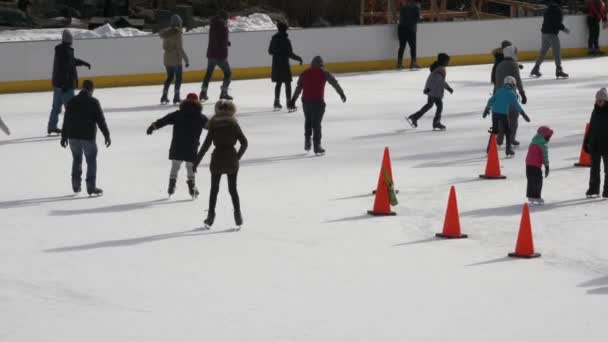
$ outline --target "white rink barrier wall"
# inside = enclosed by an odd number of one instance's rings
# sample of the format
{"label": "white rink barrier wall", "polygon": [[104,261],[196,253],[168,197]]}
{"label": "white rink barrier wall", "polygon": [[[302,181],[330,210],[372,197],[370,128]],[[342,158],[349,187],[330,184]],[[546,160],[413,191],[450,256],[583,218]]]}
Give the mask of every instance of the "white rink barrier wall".
{"label": "white rink barrier wall", "polygon": [[[529,60],[535,58],[540,46],[542,17],[531,18],[435,23],[420,24],[418,34],[418,60],[421,65],[429,65],[440,51],[452,55],[451,65],[490,63],[493,59],[490,52],[500,45],[501,40],[509,40],[518,47],[520,60]],[[295,53],[301,55],[307,63],[316,55],[322,55],[328,69],[334,72],[355,72],[395,68],[398,43],[395,25],[379,25],[293,30],[289,31]],[[140,37],[75,40],[74,45],[76,57],[92,63],[92,69],[79,68],[80,79],[94,79],[98,87],[156,84],[162,83],[165,76],[162,61],[163,50],[160,38],[156,35]],[[0,93],[43,91],[51,90],[51,76],[55,41],[0,42]],[[267,51],[273,31],[231,33],[230,38],[232,45],[229,51],[229,61],[233,69],[233,79],[270,77],[271,57]],[[586,55],[587,37],[586,16],[565,16],[565,25],[571,30],[571,34],[559,33],[564,57],[578,57]],[[184,44],[191,61],[190,69],[185,69],[184,82],[202,81],[206,62],[207,34],[184,34]],[[606,46],[608,38],[603,32],[599,45]],[[293,65],[294,74],[298,74],[303,68]],[[217,69],[214,79],[221,79],[221,72]],[[409,48],[405,54],[409,58]]]}

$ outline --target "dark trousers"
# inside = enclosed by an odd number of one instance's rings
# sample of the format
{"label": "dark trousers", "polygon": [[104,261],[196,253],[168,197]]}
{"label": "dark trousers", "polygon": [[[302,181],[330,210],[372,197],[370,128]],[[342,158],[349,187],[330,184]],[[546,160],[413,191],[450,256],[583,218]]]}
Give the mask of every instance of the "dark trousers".
{"label": "dark trousers", "polygon": [[589,50],[599,50],[599,45],[600,25],[600,21],[594,17],[588,16],[587,19],[587,25],[589,30],[588,47]]}
{"label": "dark trousers", "polygon": [[211,79],[216,66],[220,68],[224,75],[223,83],[221,88],[224,92],[228,90],[228,88],[231,82],[231,69],[229,64],[227,60],[218,60],[209,58],[208,61],[207,70],[203,81],[202,90],[207,91],[209,83]]}
{"label": "dark trousers", "polygon": [[408,43],[410,47],[411,64],[412,63],[416,62],[416,31],[413,31],[405,27],[399,27],[398,30],[399,41],[398,60],[398,64],[401,65],[403,61],[404,51]]}
{"label": "dark trousers", "polygon": [[600,175],[600,167],[603,158],[605,180],[604,178],[604,192],[608,192],[608,153],[592,153],[591,155],[592,163],[590,173],[589,190],[594,194],[599,194],[601,180]]}
{"label": "dark trousers", "polygon": [[[508,117],[509,126],[511,138],[511,142],[516,141],[516,137],[518,128],[518,122],[520,114],[520,113],[512,110],[509,114]],[[499,132],[497,136],[497,144],[502,145],[504,141],[505,132],[505,128],[503,127],[499,127]]]}
{"label": "dark trousers", "polygon": [[282,84],[284,83],[285,85],[286,102],[289,103],[290,99],[291,101],[292,91],[291,82],[281,82],[277,82],[275,86],[275,99],[278,100],[280,99],[280,95]]}
{"label": "dark trousers", "polygon": [[[498,133],[503,132],[506,139],[506,150],[510,150],[512,146],[512,140],[511,142],[512,135],[509,122],[508,115],[496,113],[492,113],[492,133],[497,135]],[[487,150],[489,152],[489,142]]]}
{"label": "dark trousers", "polygon": [[[217,174],[211,173],[211,184],[209,202],[209,206],[208,211],[214,213],[216,208],[217,198],[219,191],[220,182],[222,174]],[[227,175],[229,192],[231,196],[234,210],[236,211],[240,211],[240,201],[237,189],[237,180],[238,173],[237,173]]]}
{"label": "dark trousers", "polygon": [[321,100],[317,101],[311,101],[303,100],[303,109],[305,117],[305,138],[308,140],[313,138],[313,144],[315,148],[319,147],[321,146],[322,132],[322,127],[321,123],[324,115],[326,106],[324,101]]}
{"label": "dark trousers", "polygon": [[62,109],[75,95],[75,90],[70,88],[65,90],[64,92],[62,88],[54,88],[53,93],[52,109],[51,110],[48,123],[48,129],[54,129],[58,128],[59,114],[61,113]]}
{"label": "dark trousers", "polygon": [[443,103],[441,98],[436,97],[428,96],[427,103],[417,112],[410,117],[413,120],[417,121],[427,112],[435,105],[436,109],[435,116],[433,120],[433,126],[441,122],[442,113],[443,107]]}
{"label": "dark trousers", "polygon": [[174,93],[176,97],[179,97],[182,80],[183,70],[182,66],[166,66],[166,71],[167,77],[164,83],[163,95],[167,95],[169,90],[170,85],[172,84],[175,78],[175,84]]}
{"label": "dark trousers", "polygon": [[529,198],[533,198],[538,199],[542,197],[541,195],[543,184],[543,176],[542,169],[538,167],[534,166],[527,165],[526,167],[527,187],[527,191],[526,196]]}
{"label": "dark trousers", "polygon": [[86,160],[87,166],[86,184],[89,189],[94,188],[96,184],[97,161],[96,161],[98,150],[95,140],[68,139],[73,158],[71,178],[73,186],[82,184],[81,183],[83,155]]}

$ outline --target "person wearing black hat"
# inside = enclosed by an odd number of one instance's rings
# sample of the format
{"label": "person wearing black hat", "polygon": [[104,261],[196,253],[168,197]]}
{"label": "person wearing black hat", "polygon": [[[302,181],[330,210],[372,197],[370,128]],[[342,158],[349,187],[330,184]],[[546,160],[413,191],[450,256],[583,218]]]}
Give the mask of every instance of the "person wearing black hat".
{"label": "person wearing black hat", "polygon": [[542,46],[535,64],[531,72],[531,76],[536,77],[541,77],[540,68],[550,48],[552,50],[556,67],[556,78],[567,78],[570,76],[562,71],[561,46],[558,33],[563,30],[567,35],[571,31],[563,25],[563,15],[560,6],[560,0],[550,0],[549,4],[544,13],[544,17],[541,30],[542,36]]}
{"label": "person wearing black hat", "polygon": [[444,91],[446,90],[453,94],[453,90],[446,81],[446,68],[448,65],[451,57],[445,53],[440,53],[437,59],[430,67],[430,74],[427,79],[425,86],[424,93],[427,97],[427,103],[417,112],[405,118],[413,128],[417,128],[418,124],[417,123],[422,116],[435,105],[436,107],[436,112],[433,121],[433,130],[445,130],[446,128],[441,122],[443,108],[443,104],[442,100],[444,96]]}
{"label": "person wearing black hat", "polygon": [[228,93],[228,89],[231,82],[232,75],[231,68],[228,61],[228,49],[231,45],[229,38],[229,33],[228,24],[229,14],[224,10],[220,10],[216,16],[211,19],[208,38],[208,43],[207,56],[208,60],[207,69],[204,77],[199,99],[204,102],[208,100],[208,95],[207,93],[209,84],[216,66],[222,70],[224,77],[221,89],[220,99],[230,100],[234,99]]}
{"label": "person wearing black hat", "polygon": [[346,95],[338,82],[332,74],[324,68],[324,63],[321,56],[315,56],[312,61],[310,68],[306,69],[299,77],[298,84],[292,99],[290,101],[289,106],[295,109],[295,103],[302,92],[302,102],[305,119],[305,151],[309,152],[312,146],[316,155],[324,155],[326,151],[321,145],[322,133],[322,128],[321,124],[326,108],[325,97],[325,87],[328,82],[336,91],[340,95],[342,102],[346,102]]}
{"label": "person wearing black hat", "polygon": [[194,93],[189,93],[185,101],[181,102],[179,110],[169,114],[151,124],[146,132],[149,136],[156,130],[160,129],[168,125],[173,125],[173,132],[169,155],[171,162],[171,167],[168,190],[169,197],[175,193],[178,174],[182,164],[185,163],[187,172],[187,183],[190,196],[195,200],[199,193],[196,187],[195,174],[193,165],[196,160],[201,135],[203,130],[207,125],[208,119],[202,112],[202,106],[199,101],[198,96]]}
{"label": "person wearing black hat", "polygon": [[410,48],[410,54],[411,58],[410,65],[411,69],[419,69],[416,59],[417,25],[421,20],[419,0],[401,0],[400,17],[398,26],[399,46],[397,62],[397,69],[403,69],[403,58],[406,45],[409,44]]}
{"label": "person wearing black hat", "polygon": [[86,179],[87,191],[90,196],[95,195],[102,195],[104,191],[96,186],[97,166],[97,155],[98,151],[96,142],[97,128],[98,126],[104,136],[106,148],[111,145],[110,133],[99,101],[93,97],[94,85],[90,79],[83,82],[83,87],[79,94],[73,98],[67,103],[60,144],[64,149],[69,145],[72,152],[73,160],[71,177],[72,181],[72,187],[75,194],[81,192],[81,182],[83,153],[86,160],[87,166],[87,172]]}
{"label": "person wearing black hat", "polygon": [[[292,92],[291,81],[292,83],[292,74],[289,59],[297,60],[302,66],[303,62],[301,57],[295,54],[294,54],[291,42],[287,33],[288,27],[286,23],[280,22],[277,24],[278,32],[272,37],[268,51],[273,57],[272,62],[272,73],[271,78],[273,82],[276,82],[275,91],[274,109],[277,110],[283,109],[280,103],[280,93],[283,82],[285,85],[286,100],[288,105],[291,98]],[[288,111],[294,111],[295,108],[288,107]]]}
{"label": "person wearing black hat", "polygon": [[47,128],[47,132],[49,135],[53,133],[61,134],[61,130],[58,127],[59,115],[62,111],[62,107],[66,105],[69,100],[74,97],[75,90],[78,86],[78,76],[76,67],[81,66],[85,66],[90,69],[91,65],[84,61],[74,57],[74,50],[72,46],[73,40],[73,36],[69,30],[65,29],[62,34],[62,43],[55,47],[55,52],[52,77],[53,93],[53,101]]}

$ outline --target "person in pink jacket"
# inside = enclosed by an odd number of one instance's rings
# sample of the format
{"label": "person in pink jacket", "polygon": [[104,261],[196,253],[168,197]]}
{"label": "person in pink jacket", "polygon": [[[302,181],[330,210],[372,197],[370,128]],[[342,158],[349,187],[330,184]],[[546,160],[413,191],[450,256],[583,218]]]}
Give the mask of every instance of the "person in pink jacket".
{"label": "person in pink jacket", "polygon": [[527,192],[527,196],[530,203],[535,204],[544,204],[544,201],[541,195],[543,183],[543,178],[542,167],[544,164],[545,170],[545,177],[548,177],[550,172],[549,163],[549,157],[547,144],[554,133],[552,129],[546,126],[542,126],[538,128],[537,132],[529,146],[526,162]]}

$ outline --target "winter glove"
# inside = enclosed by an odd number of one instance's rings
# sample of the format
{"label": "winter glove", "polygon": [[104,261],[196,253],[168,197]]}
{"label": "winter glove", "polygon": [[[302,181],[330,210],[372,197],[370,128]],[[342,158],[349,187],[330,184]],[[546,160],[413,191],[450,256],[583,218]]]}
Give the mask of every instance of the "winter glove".
{"label": "winter glove", "polygon": [[567,28],[565,28],[564,31],[566,34],[570,34],[570,30]]}
{"label": "winter glove", "polygon": [[425,95],[430,93],[430,89],[429,88],[426,88],[426,90],[425,88],[423,92]]}
{"label": "winter glove", "polygon": [[299,61],[300,66],[304,65],[303,64],[303,60],[300,56]]}
{"label": "winter glove", "polygon": [[66,148],[68,145],[68,140],[64,138],[62,138],[60,142],[61,147]]}
{"label": "winter glove", "polygon": [[151,125],[151,127],[150,125],[146,131],[147,136],[148,135],[152,135],[152,134],[155,129],[154,125]]}
{"label": "winter glove", "polygon": [[227,44],[230,48],[231,45],[231,43],[229,40]]}
{"label": "winter glove", "polygon": [[521,112],[521,116],[523,117],[526,122],[530,122],[531,121],[529,117],[525,112]]}
{"label": "winter glove", "polygon": [[91,64],[87,62],[83,62],[83,66],[87,67],[90,71],[91,68]]}
{"label": "winter glove", "polygon": [[451,94],[455,93],[454,92],[453,88],[449,87],[447,87],[446,90]]}
{"label": "winter glove", "polygon": [[347,99],[345,94],[343,93],[341,94],[340,95],[341,99],[343,103],[345,103]]}
{"label": "winter glove", "polygon": [[545,165],[545,178],[548,178],[550,171],[549,165]]}
{"label": "winter glove", "polygon": [[190,66],[189,62],[188,64],[187,62],[185,65],[186,68],[189,68]]}
{"label": "winter glove", "polygon": [[527,105],[527,98],[525,92],[521,92],[520,94],[521,98],[521,103],[525,105],[526,103]]}
{"label": "winter glove", "polygon": [[484,113],[483,111],[482,118],[486,119],[485,118],[490,114],[490,108],[485,108]]}
{"label": "winter glove", "polygon": [[111,139],[108,135],[108,137],[105,137],[105,144],[106,148],[110,147],[112,142],[111,143]]}
{"label": "winter glove", "polygon": [[522,70],[524,69],[524,65],[523,64],[519,64],[519,69]]}

